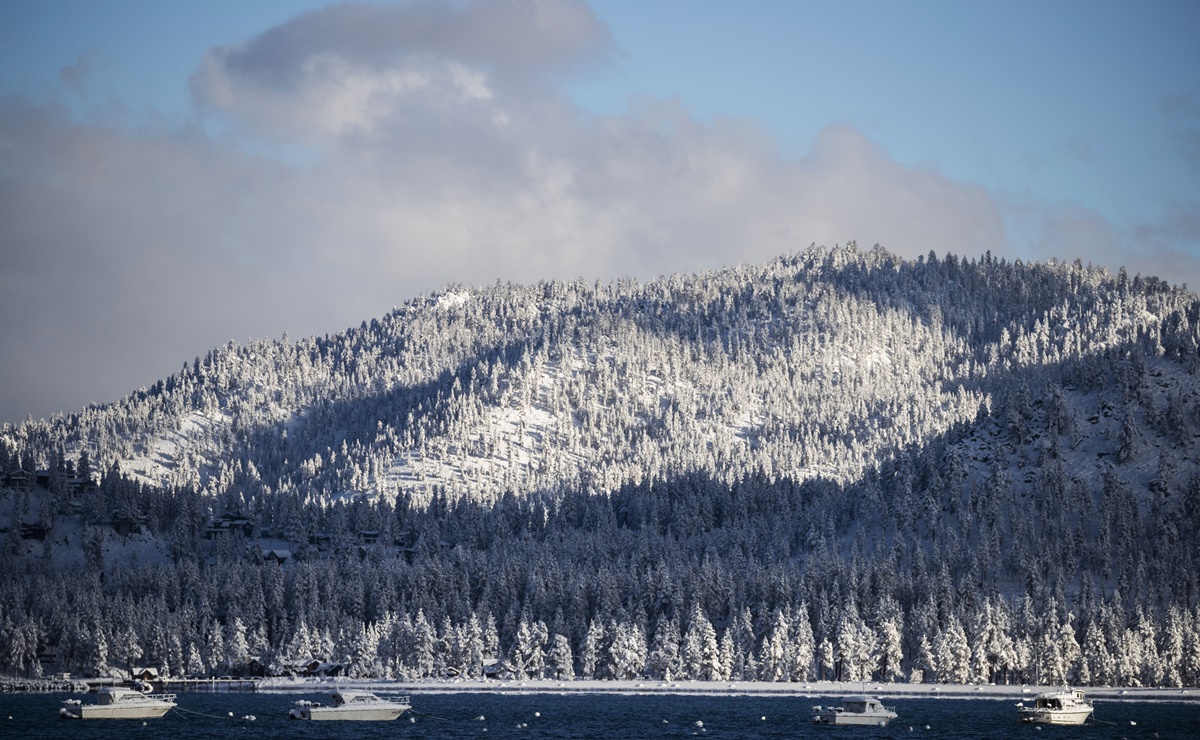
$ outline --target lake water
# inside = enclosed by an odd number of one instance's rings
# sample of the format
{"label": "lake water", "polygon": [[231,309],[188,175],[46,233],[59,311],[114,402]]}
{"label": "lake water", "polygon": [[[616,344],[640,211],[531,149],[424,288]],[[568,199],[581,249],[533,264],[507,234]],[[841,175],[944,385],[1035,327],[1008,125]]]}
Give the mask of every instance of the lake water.
{"label": "lake water", "polygon": [[[61,720],[57,713],[63,699],[82,695],[0,694],[0,738],[186,738],[192,740],[247,738],[471,738],[476,740],[498,738],[913,738],[917,739],[1018,738],[1029,739],[1200,738],[1200,703],[1097,702],[1096,724],[1075,728],[1020,725],[1012,701],[939,699],[884,699],[885,704],[895,706],[900,717],[885,729],[812,726],[809,715],[812,704],[837,704],[837,698],[800,698],[794,697],[577,694],[424,694],[410,693],[414,710],[393,722],[318,723],[289,720],[286,713],[296,699],[327,700],[324,694],[243,693],[179,694],[178,707],[159,720],[107,721]],[[240,719],[253,714],[255,721]]]}

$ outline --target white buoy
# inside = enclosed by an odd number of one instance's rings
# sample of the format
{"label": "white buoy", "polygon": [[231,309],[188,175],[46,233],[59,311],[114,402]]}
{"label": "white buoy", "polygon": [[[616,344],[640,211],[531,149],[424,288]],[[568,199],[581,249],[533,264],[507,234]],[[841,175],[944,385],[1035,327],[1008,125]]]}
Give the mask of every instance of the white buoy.
{"label": "white buoy", "polygon": [[540,718],[540,712],[535,712],[534,715],[536,718]]}
{"label": "white buoy", "polygon": [[696,727],[703,727],[703,722],[699,720],[698,720],[694,723]]}
{"label": "white buoy", "polygon": [[1136,721],[1131,720],[1130,723],[1131,726],[1136,726]]}
{"label": "white buoy", "polygon": [[414,724],[415,722],[415,717],[411,717],[411,715],[409,719],[410,724]]}
{"label": "white buoy", "polygon": [[231,711],[229,711],[228,714],[229,717],[233,717],[234,715],[235,714]]}
{"label": "white buoy", "polygon": [[761,721],[765,721],[765,716],[761,716],[760,719]]}

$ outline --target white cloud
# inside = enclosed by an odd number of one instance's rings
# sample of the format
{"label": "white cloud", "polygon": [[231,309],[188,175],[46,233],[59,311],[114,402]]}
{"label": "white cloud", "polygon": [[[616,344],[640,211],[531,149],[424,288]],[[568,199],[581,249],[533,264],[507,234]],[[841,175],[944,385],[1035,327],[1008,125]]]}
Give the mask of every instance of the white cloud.
{"label": "white cloud", "polygon": [[[645,278],[770,258],[814,243],[878,242],[908,257],[934,250],[969,255],[1009,250],[1002,208],[982,188],[949,180],[934,169],[903,167],[851,125],[830,126],[802,158],[783,157],[770,133],[750,119],[697,120],[677,101],[644,101],[622,116],[592,117],[559,94],[554,79],[609,55],[613,41],[585,5],[568,1],[515,0],[468,5],[334,6],[300,16],[240,46],[216,48],[202,60],[191,84],[198,103],[229,121],[227,133],[120,128],[71,119],[61,108],[0,103],[0,312],[10,319],[0,357],[0,420],[109,400],[177,369],[181,363],[231,338],[331,332],[379,314],[419,292],[453,282],[533,281],[554,277]],[[299,162],[261,154],[273,147],[301,146],[309,154]]]}
{"label": "white cloud", "polygon": [[1127,234],[1098,212],[1075,203],[1052,203],[1026,196],[1022,198],[1005,198],[1000,207],[1012,234],[1009,245],[1004,251],[1011,255],[1038,260],[1060,259],[1069,261],[1078,258],[1087,263],[1107,266],[1114,272],[1123,265],[1130,275],[1140,274],[1159,277],[1173,284],[1186,284],[1194,291],[1200,284],[1200,219],[1200,202],[1172,204],[1156,221],[1141,223]]}

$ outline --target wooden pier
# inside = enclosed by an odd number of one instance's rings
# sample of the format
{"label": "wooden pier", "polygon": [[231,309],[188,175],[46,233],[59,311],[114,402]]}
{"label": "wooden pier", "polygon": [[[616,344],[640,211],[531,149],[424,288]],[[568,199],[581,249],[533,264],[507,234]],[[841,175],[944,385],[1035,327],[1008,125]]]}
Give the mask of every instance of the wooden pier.
{"label": "wooden pier", "polygon": [[155,689],[167,693],[211,693],[234,692],[253,692],[257,690],[258,679],[244,678],[210,678],[208,679],[171,679],[154,682]]}
{"label": "wooden pier", "polygon": [[[211,693],[256,692],[259,679],[253,678],[242,678],[222,677],[220,678],[196,678],[186,679],[178,678],[146,680],[142,682],[152,685],[154,693]],[[93,690],[105,685],[131,685],[131,681],[111,679],[88,679],[86,682],[89,688]]]}

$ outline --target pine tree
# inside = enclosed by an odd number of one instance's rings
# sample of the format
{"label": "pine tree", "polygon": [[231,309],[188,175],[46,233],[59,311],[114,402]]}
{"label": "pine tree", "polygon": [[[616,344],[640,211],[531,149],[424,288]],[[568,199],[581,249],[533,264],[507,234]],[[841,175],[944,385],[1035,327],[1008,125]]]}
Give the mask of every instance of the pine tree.
{"label": "pine tree", "polygon": [[888,617],[880,627],[880,650],[880,663],[879,667],[881,679],[888,682],[898,682],[902,677],[901,667],[903,659],[902,633],[901,626],[896,617]]}
{"label": "pine tree", "polygon": [[837,630],[837,659],[840,666],[839,680],[858,681],[869,680],[875,669],[875,648],[876,638],[873,630],[862,620],[856,607],[851,601],[843,611]]}
{"label": "pine tree", "polygon": [[111,672],[109,661],[109,651],[107,633],[100,624],[96,623],[93,628],[84,636],[91,638],[91,648],[88,664],[94,675],[102,677],[109,676]]}
{"label": "pine tree", "polygon": [[220,671],[227,665],[225,643],[224,637],[219,623],[213,621],[206,630],[205,651],[207,666],[215,671]]}
{"label": "pine tree", "polygon": [[483,637],[483,656],[485,661],[497,660],[500,654],[499,636],[497,623],[493,613],[489,612],[485,630]]}
{"label": "pine tree", "polygon": [[418,610],[417,616],[413,623],[411,641],[411,666],[417,678],[425,678],[436,677],[436,632],[426,617],[423,610]]}
{"label": "pine tree", "polygon": [[736,680],[746,680],[751,681],[759,679],[759,666],[755,659],[756,647],[752,616],[748,608],[743,607],[736,615],[725,633],[732,641],[733,653],[730,666],[730,677]]}
{"label": "pine tree", "polygon": [[662,618],[658,623],[649,652],[645,668],[647,675],[668,682],[672,681],[681,671],[682,665],[680,654],[680,636],[678,626],[674,620]]}
{"label": "pine tree", "polygon": [[833,645],[827,637],[823,637],[819,645],[817,653],[819,666],[818,665],[819,680],[826,680],[829,672],[835,670],[836,658]]}
{"label": "pine tree", "polygon": [[[792,618],[792,643],[794,660],[790,677],[792,681],[807,681],[811,674],[816,650],[812,628],[808,618],[808,609],[806,603],[802,603]],[[900,667],[897,661],[896,668]]]}
{"label": "pine tree", "polygon": [[185,672],[188,676],[196,678],[202,677],[208,674],[199,649],[194,641],[189,641],[188,646]]}
{"label": "pine tree", "polygon": [[551,647],[547,657],[547,667],[549,677],[562,681],[572,680],[575,676],[573,656],[569,640],[565,636],[555,633],[552,638]]}
{"label": "pine tree", "polygon": [[382,672],[382,667],[379,661],[379,651],[382,634],[379,628],[374,624],[362,624],[353,642],[349,670],[350,674],[355,677],[379,677]]}
{"label": "pine tree", "polygon": [[1157,643],[1157,632],[1154,620],[1144,611],[1139,608],[1138,612],[1137,637],[1141,644],[1140,652],[1142,659],[1140,675],[1141,684],[1148,686],[1158,686],[1162,685],[1164,669],[1159,653]]}
{"label": "pine tree", "polygon": [[972,679],[981,682],[996,683],[998,674],[1012,669],[1016,664],[1015,646],[1011,636],[1007,616],[1002,603],[994,603],[991,598],[983,600],[972,621],[972,629],[974,636],[971,665]]}
{"label": "pine tree", "polygon": [[1184,685],[1193,686],[1200,684],[1200,607],[1194,607],[1188,616],[1187,635],[1184,642],[1185,646],[1182,673]]}
{"label": "pine tree", "polygon": [[719,647],[715,630],[700,605],[696,603],[693,608],[688,629],[684,639],[683,662],[683,674],[691,679],[709,681],[718,679],[721,671]]}
{"label": "pine tree", "polygon": [[620,680],[629,680],[640,676],[647,660],[647,648],[643,631],[635,624],[628,624],[623,622],[616,625],[610,651],[610,663],[612,667],[613,678]]}
{"label": "pine tree", "polygon": [[240,617],[235,618],[229,628],[229,637],[226,643],[226,663],[233,668],[244,666],[248,659],[250,652],[245,625]]}
{"label": "pine tree", "polygon": [[604,628],[594,620],[590,625],[585,636],[584,645],[581,654],[581,676],[585,679],[593,679],[598,678],[597,670],[600,666],[600,650],[605,637]]}
{"label": "pine tree", "polygon": [[770,630],[764,638],[761,652],[762,666],[762,676],[764,680],[773,681],[791,680],[791,666],[794,661],[793,657],[791,636],[792,628],[783,610],[776,609]]}
{"label": "pine tree", "polygon": [[957,616],[952,615],[944,630],[935,638],[934,651],[938,681],[942,683],[965,683],[969,680],[971,651],[963,628]]}
{"label": "pine tree", "polygon": [[464,627],[461,635],[462,663],[461,667],[465,678],[472,679],[482,678],[483,674],[483,668],[485,657],[485,645],[483,629],[476,614],[472,613],[467,623]]}

